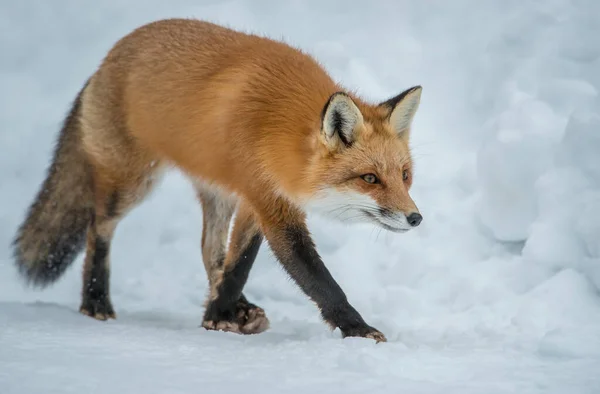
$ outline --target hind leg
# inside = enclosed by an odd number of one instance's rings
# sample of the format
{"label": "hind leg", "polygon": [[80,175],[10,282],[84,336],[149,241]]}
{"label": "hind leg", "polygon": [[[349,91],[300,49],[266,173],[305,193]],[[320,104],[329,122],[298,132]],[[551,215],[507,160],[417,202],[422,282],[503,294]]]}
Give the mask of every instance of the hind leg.
{"label": "hind leg", "polygon": [[83,273],[82,302],[80,308],[81,313],[99,320],[105,320],[116,317],[111,301],[109,281],[110,273],[110,247],[114,232],[118,223],[128,212],[142,201],[152,189],[159,168],[155,165],[150,166],[137,166],[138,172],[133,172],[134,166],[129,166],[127,174],[112,173],[110,177],[105,176],[105,172],[96,171],[95,178],[95,211],[88,229],[86,252]]}
{"label": "hind leg", "polygon": [[201,244],[202,256],[209,283],[209,299],[216,291],[216,287],[222,276],[228,238],[230,223],[236,208],[237,201],[232,197],[228,196],[209,186],[199,181],[194,182],[196,193],[202,207],[203,223]]}
{"label": "hind leg", "polygon": [[211,285],[211,289],[202,325],[205,329],[228,331],[244,334],[255,334],[265,331],[270,325],[263,309],[248,301],[242,291],[258,252],[263,237],[254,219],[253,213],[242,201],[238,208],[232,231],[230,244],[224,262],[218,271]]}
{"label": "hind leg", "polygon": [[105,320],[116,317],[110,298],[109,285],[109,253],[110,245],[116,224],[116,220],[108,220],[105,215],[94,215],[90,224],[87,235],[87,242],[83,276],[82,303],[80,307],[80,312],[99,320]]}

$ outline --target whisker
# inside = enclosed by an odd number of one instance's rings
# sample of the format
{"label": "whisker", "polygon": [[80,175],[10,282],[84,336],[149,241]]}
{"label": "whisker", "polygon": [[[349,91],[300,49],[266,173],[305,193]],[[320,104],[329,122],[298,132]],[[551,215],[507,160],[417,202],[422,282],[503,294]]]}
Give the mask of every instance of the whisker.
{"label": "whisker", "polygon": [[355,207],[369,209],[375,210],[379,208],[378,206],[374,205],[370,205],[359,203],[350,203],[339,206],[338,206],[332,210],[335,210],[347,207]]}
{"label": "whisker", "polygon": [[[374,226],[372,226],[371,232],[369,237],[372,239],[373,239],[374,232],[376,229],[376,227]],[[376,242],[376,237],[375,240]]]}
{"label": "whisker", "polygon": [[[340,217],[342,215],[350,209],[359,208],[363,210],[368,211],[372,213],[377,213],[379,209],[378,207],[374,207],[365,205],[347,204],[349,205],[346,205],[334,208],[327,211],[329,214],[333,214],[338,213]],[[340,212],[337,212],[341,210],[344,210]]]}
{"label": "whisker", "polygon": [[352,220],[360,218],[364,218],[364,215],[353,215],[355,216],[351,216],[338,219],[343,222],[347,222]]}
{"label": "whisker", "polygon": [[[349,217],[344,218],[343,215],[345,215],[348,211],[352,209],[352,207],[350,206],[344,206],[346,207],[342,207],[328,211],[329,214],[335,218],[344,221],[353,218],[355,218],[363,216],[362,213],[356,213]],[[339,210],[342,209],[344,210]]]}

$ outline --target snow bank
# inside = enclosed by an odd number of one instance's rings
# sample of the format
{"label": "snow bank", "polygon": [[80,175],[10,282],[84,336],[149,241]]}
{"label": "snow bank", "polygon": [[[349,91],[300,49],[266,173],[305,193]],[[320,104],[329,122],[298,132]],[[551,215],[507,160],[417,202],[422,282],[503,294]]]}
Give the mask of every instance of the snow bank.
{"label": "snow bank", "polygon": [[571,269],[578,271],[587,280],[599,287],[600,254],[598,248],[600,237],[598,221],[600,217],[600,110],[599,87],[600,45],[590,38],[599,35],[597,4],[590,2],[578,2],[579,7],[573,7],[570,2],[553,2],[551,6],[541,3],[531,8],[531,14],[521,14],[510,30],[496,38],[498,50],[486,54],[485,64],[505,64],[507,49],[522,48],[518,67],[498,74],[501,78],[493,101],[496,112],[485,124],[486,137],[478,154],[479,214],[481,221],[497,240],[523,243],[523,263],[543,266],[550,272]]}

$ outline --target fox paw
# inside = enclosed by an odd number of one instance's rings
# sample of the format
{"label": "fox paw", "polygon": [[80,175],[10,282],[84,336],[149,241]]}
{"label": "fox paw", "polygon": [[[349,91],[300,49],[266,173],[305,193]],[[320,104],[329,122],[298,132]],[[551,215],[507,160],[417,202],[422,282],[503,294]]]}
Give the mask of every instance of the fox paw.
{"label": "fox paw", "polygon": [[372,339],[376,341],[376,343],[383,342],[387,342],[385,335],[376,329],[367,325],[363,326],[360,326],[352,328],[342,332],[343,338],[350,337],[362,337]]}
{"label": "fox paw", "polygon": [[223,311],[219,311],[209,305],[202,325],[205,329],[237,333],[246,335],[253,334],[257,334],[266,331],[269,327],[269,321],[263,309],[249,302],[243,296],[231,310]]}
{"label": "fox paw", "polygon": [[88,298],[83,301],[80,307],[79,312],[83,314],[94,318],[101,321],[105,321],[109,319],[116,319],[116,315],[109,299],[105,297],[97,299]]}

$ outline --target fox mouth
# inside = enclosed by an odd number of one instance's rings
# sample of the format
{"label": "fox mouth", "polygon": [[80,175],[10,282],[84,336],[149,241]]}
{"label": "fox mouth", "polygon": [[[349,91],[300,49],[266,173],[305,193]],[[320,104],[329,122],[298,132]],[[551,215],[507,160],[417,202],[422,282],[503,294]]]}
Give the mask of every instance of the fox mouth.
{"label": "fox mouth", "polygon": [[407,229],[394,227],[393,227],[383,222],[375,215],[369,211],[367,210],[362,210],[365,214],[371,221],[389,231],[396,233],[404,233],[410,230]]}

